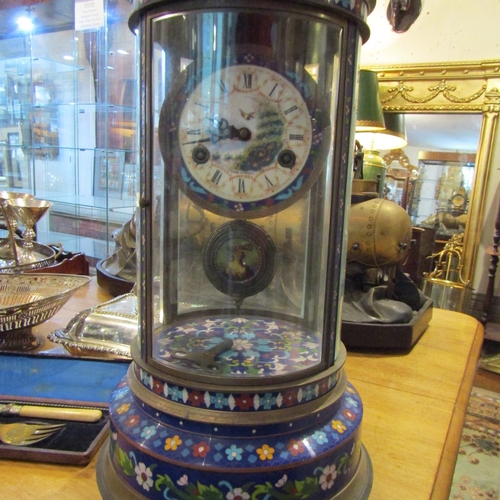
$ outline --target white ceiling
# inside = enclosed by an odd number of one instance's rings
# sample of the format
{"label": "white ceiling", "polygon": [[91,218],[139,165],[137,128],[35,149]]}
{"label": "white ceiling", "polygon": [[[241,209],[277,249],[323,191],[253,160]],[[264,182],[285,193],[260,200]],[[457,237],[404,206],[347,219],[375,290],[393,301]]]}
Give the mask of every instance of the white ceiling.
{"label": "white ceiling", "polygon": [[386,10],[390,0],[376,0],[376,7],[367,19],[371,34],[369,39],[363,46],[361,52],[361,66],[452,61],[474,61],[500,58],[500,40],[498,24],[500,17],[500,0],[422,0],[422,10],[419,17],[406,33],[394,33],[386,17]]}
{"label": "white ceiling", "polygon": [[[31,2],[37,6],[31,8],[36,10],[36,16],[34,29],[33,33],[39,33],[56,31],[73,29],[74,23],[74,5],[72,1],[64,0],[47,0],[43,2]],[[11,1],[0,0],[0,14],[1,18],[0,29],[0,39],[7,38],[15,38],[20,36],[20,32],[17,23],[18,18],[24,16],[29,16],[30,8],[20,2],[16,5],[17,2]]]}

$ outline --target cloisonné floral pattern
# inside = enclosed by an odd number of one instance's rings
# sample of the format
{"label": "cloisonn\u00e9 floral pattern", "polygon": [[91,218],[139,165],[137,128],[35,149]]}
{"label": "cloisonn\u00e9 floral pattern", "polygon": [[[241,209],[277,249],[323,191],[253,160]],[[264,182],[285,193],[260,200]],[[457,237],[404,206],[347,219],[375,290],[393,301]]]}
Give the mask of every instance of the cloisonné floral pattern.
{"label": "cloisonn\u00e9 floral pattern", "polygon": [[134,372],[137,379],[149,390],[161,397],[174,402],[197,408],[205,408],[231,412],[250,411],[267,411],[307,403],[324,395],[332,389],[338,381],[339,372],[329,375],[312,383],[295,386],[286,390],[274,392],[267,390],[260,392],[237,392],[239,387],[235,387],[233,391],[229,392],[202,390],[176,385],[157,378],[134,364]]}
{"label": "cloisonn\u00e9 floral pattern", "polygon": [[[262,379],[268,379],[274,375],[284,375],[313,367],[320,362],[320,340],[317,334],[308,333],[291,323],[272,319],[235,317],[237,318],[209,318],[186,322],[172,327],[155,338],[155,356],[170,366],[203,375],[203,369],[194,362],[175,358],[171,354],[180,351],[199,354],[229,339],[233,344],[226,352],[222,352],[216,359],[222,368],[221,376],[256,379],[254,385],[259,386]],[[216,392],[178,385],[159,379],[134,364],[135,375],[144,387],[161,397],[174,402],[198,408],[207,408],[233,412],[244,411],[265,411],[307,403],[326,394],[336,385],[339,375],[338,369],[333,375],[327,373],[321,378],[309,383],[298,384],[292,388],[275,392],[267,390],[257,392],[249,391],[240,392],[242,386],[237,386],[229,392],[222,390]]]}
{"label": "cloisonn\u00e9 floral pattern", "polygon": [[293,323],[275,319],[255,317],[231,317],[225,318],[215,317],[180,323],[170,327],[155,338],[154,356],[168,364],[184,370],[204,374],[204,368],[193,361],[175,358],[172,354],[179,351],[193,354],[209,350],[227,339],[232,340],[232,347],[218,355],[217,360],[222,370],[218,375],[223,376],[258,377],[282,375],[306,369],[318,364],[320,360],[321,337],[318,333],[305,331]]}
{"label": "cloisonn\u00e9 floral pattern", "polygon": [[326,411],[315,425],[293,430],[287,422],[281,423],[281,432],[270,434],[257,425],[251,438],[239,436],[226,428],[235,426],[209,424],[194,426],[174,417],[167,422],[157,420],[143,411],[141,403],[137,404],[126,384],[114,391],[110,406],[112,425],[111,451],[116,470],[130,486],[151,498],[188,500],[196,498],[228,500],[261,500],[301,498],[318,500],[331,498],[337,489],[344,487],[355,472],[360,458],[360,427],[362,416],[362,405],[357,392],[349,384],[336,410]]}
{"label": "cloisonn\u00e9 floral pattern", "polygon": [[132,451],[127,454],[115,441],[112,445],[113,458],[125,477],[128,484],[149,498],[176,500],[199,500],[200,498],[212,500],[251,500],[276,499],[283,500],[300,498],[305,499],[312,498],[316,499],[331,498],[340,486],[344,486],[355,468],[356,459],[360,453],[360,442],[353,446],[352,453],[345,453],[338,462],[325,465],[317,465],[311,469],[311,475],[294,477],[294,471],[280,472],[270,481],[263,481],[263,476],[246,477],[240,481],[232,476],[224,478],[224,474],[217,473],[211,474],[213,481],[205,482],[199,478],[197,472],[184,472],[180,470],[176,473],[159,473],[162,464],[150,460],[149,465],[138,461],[138,455]]}

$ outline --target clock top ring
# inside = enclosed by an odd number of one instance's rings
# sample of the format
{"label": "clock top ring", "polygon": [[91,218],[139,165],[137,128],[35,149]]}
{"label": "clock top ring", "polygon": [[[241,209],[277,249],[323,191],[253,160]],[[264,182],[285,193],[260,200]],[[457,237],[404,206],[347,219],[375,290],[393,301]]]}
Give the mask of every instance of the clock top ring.
{"label": "clock top ring", "polygon": [[289,206],[305,194],[314,183],[323,168],[329,142],[329,126],[324,124],[324,117],[329,115],[321,108],[315,81],[304,69],[299,74],[256,54],[247,53],[210,73],[199,61],[193,61],[183,74],[176,88],[166,99],[161,110],[159,129],[160,148],[166,167],[172,169],[182,191],[199,206],[217,214],[239,219],[257,218],[273,214]]}

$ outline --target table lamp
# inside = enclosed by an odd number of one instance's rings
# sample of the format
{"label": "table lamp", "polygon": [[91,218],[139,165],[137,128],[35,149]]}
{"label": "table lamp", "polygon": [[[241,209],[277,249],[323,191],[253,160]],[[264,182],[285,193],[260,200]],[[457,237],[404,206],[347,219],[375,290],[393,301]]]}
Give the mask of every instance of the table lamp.
{"label": "table lamp", "polygon": [[358,126],[356,129],[356,139],[368,150],[383,151],[387,151],[405,148],[408,144],[406,135],[405,116],[401,113],[390,113],[384,112],[383,117],[385,129],[376,131],[362,131],[358,132]]}
{"label": "table lamp", "polygon": [[[376,2],[284,1],[195,1],[142,1],[129,22],[140,43],[140,187],[137,211],[139,334],[131,349],[133,359],[128,375],[114,391],[110,401],[111,437],[99,456],[97,483],[104,499],[298,499],[331,500],[368,498],[372,473],[369,456],[361,442],[362,402],[355,388],[348,381],[343,367],[346,351],[340,340],[347,210],[350,193],[358,45],[368,34],[365,19]],[[314,62],[314,76],[307,71]]]}
{"label": "table lamp", "polygon": [[359,140],[358,133],[374,133],[385,129],[384,117],[379,93],[378,80],[376,72],[364,69],[361,69],[359,73],[359,85],[357,105],[356,136],[356,143],[359,149],[357,153],[357,159],[355,165],[355,179],[353,185],[353,192],[358,193],[362,198],[366,193],[374,191],[373,183],[376,183],[376,191],[378,196],[382,197],[386,168],[382,160],[375,151],[365,150],[365,144]]}
{"label": "table lamp", "polygon": [[381,103],[378,83],[377,72],[365,69],[359,70],[359,84],[356,121],[356,132],[372,132],[384,130],[385,126],[384,116]]}
{"label": "table lamp", "polygon": [[[406,138],[405,119],[403,114],[395,113],[383,113],[383,118],[385,126],[384,130],[368,131],[364,131],[362,125],[360,132],[356,126],[356,140],[363,146],[363,178],[368,179],[380,178],[379,187],[379,196],[383,196],[385,177],[387,170],[387,166],[384,160],[380,155],[380,151],[387,150],[391,150],[404,148],[408,143]],[[361,94],[359,99],[362,100]]]}

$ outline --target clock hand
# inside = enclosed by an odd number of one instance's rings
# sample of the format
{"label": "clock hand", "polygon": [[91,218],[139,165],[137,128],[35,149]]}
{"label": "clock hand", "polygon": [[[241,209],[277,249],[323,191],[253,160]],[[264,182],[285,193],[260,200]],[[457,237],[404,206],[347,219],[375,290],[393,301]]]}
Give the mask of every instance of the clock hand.
{"label": "clock hand", "polygon": [[198,144],[199,143],[210,142],[212,141],[212,137],[208,137],[202,139],[191,141],[182,143],[182,145]]}
{"label": "clock hand", "polygon": [[251,137],[251,133],[248,128],[244,127],[238,129],[234,125],[230,125],[226,119],[220,119],[220,121],[216,120],[213,120],[214,123],[220,131],[219,140],[228,138],[231,139],[236,138],[244,141],[248,141]]}
{"label": "clock hand", "polygon": [[220,140],[228,139],[232,139],[236,138],[243,141],[248,141],[251,137],[251,132],[248,128],[244,127],[239,129],[233,126],[227,129],[228,130],[224,129],[224,135],[217,135],[214,133],[209,137],[204,138],[192,141],[182,143],[182,145],[199,144],[197,143],[211,142],[215,144]]}
{"label": "clock hand", "polygon": [[[218,140],[226,139],[230,139],[237,138],[243,141],[248,141],[251,137],[251,132],[247,127],[238,128],[233,125],[230,125],[227,119],[223,118],[215,118],[207,117],[207,119],[211,121],[219,132]],[[215,131],[211,134],[215,135]]]}
{"label": "clock hand", "polygon": [[[213,143],[215,143],[223,139],[229,138],[233,139],[232,130],[234,127],[229,125],[228,120],[223,118],[214,118],[208,117],[206,118],[214,124],[214,128],[211,132],[211,139]],[[205,139],[204,142],[208,142]]]}
{"label": "clock hand", "polygon": [[182,143],[182,145],[198,144],[200,143],[211,142],[215,145],[219,140],[227,138],[229,138],[225,136],[217,135],[213,133],[208,137],[192,141],[190,141]]}
{"label": "clock hand", "polygon": [[238,139],[244,141],[250,140],[251,136],[251,132],[248,128],[244,127],[238,129],[232,125],[222,129],[218,129],[223,133],[218,136],[218,140],[231,139]]}
{"label": "clock hand", "polygon": [[212,122],[217,129],[222,130],[229,128],[228,120],[223,118],[218,118],[206,117],[206,119]]}
{"label": "clock hand", "polygon": [[233,126],[231,128],[231,139],[236,137],[237,138],[243,141],[247,141],[250,140],[251,136],[251,132],[248,128],[244,127],[238,129]]}

